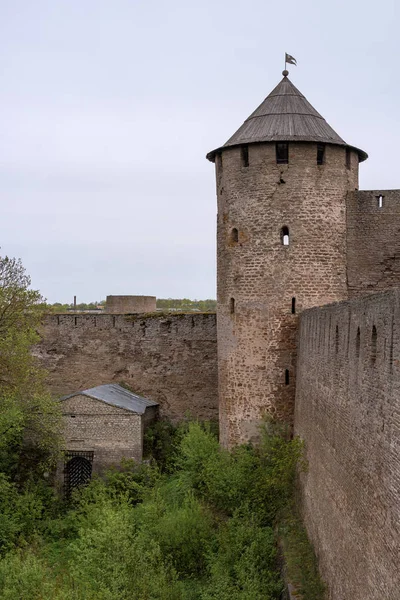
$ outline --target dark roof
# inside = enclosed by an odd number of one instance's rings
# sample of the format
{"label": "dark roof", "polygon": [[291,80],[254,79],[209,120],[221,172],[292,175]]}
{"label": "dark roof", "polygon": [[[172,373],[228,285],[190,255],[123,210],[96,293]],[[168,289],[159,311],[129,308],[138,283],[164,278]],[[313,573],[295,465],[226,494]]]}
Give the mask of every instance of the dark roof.
{"label": "dark roof", "polygon": [[102,401],[108,404],[140,414],[144,413],[147,407],[152,406],[157,406],[158,403],[144,398],[131,392],[119,385],[115,384],[106,384],[91,388],[83,391],[79,391],[61,398],[61,401],[71,398],[78,395],[83,395],[98,400]]}
{"label": "dark roof", "polygon": [[344,146],[354,149],[358,152],[360,161],[365,160],[368,156],[365,152],[346,143],[330,126],[285,75],[282,80],[260,105],[247,119],[231,138],[221,147],[208,153],[207,158],[213,162],[216,153],[228,147],[254,143],[283,141],[284,142],[297,141],[326,143]]}

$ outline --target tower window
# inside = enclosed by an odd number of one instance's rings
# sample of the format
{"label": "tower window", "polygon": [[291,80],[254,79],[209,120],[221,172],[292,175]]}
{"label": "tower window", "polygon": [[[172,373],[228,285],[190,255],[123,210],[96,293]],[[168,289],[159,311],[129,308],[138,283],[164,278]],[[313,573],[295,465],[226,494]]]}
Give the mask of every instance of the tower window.
{"label": "tower window", "polygon": [[335,338],[335,351],[337,355],[339,351],[339,329],[338,325],[336,325]]}
{"label": "tower window", "polygon": [[291,313],[294,314],[296,313],[296,298],[294,297],[292,298]]}
{"label": "tower window", "polygon": [[289,158],[288,153],[289,147],[288,143],[276,143],[276,162],[279,164],[286,164],[289,162]]}
{"label": "tower window", "polygon": [[288,227],[284,226],[281,230],[281,239],[282,245],[287,246],[289,246],[289,240],[290,242],[289,235],[289,231]]}
{"label": "tower window", "polygon": [[359,358],[360,354],[360,329],[358,326],[356,337],[356,357]]}
{"label": "tower window", "polygon": [[239,239],[239,235],[238,230],[237,228],[233,228],[231,232],[231,241],[234,243],[238,243]]}
{"label": "tower window", "polygon": [[323,165],[325,161],[325,144],[317,144],[317,165]]}
{"label": "tower window", "polygon": [[241,147],[241,159],[242,167],[246,167],[245,168],[249,167],[249,156],[248,147],[247,145]]}
{"label": "tower window", "polygon": [[351,152],[349,148],[346,148],[346,168],[349,169],[351,168]]}
{"label": "tower window", "polygon": [[235,300],[234,298],[230,298],[229,306],[230,310],[230,314],[234,314],[235,312]]}
{"label": "tower window", "polygon": [[374,325],[372,329],[371,344],[371,363],[375,365],[377,354],[377,331],[375,325]]}
{"label": "tower window", "polygon": [[384,196],[382,195],[381,195],[377,196],[377,198],[378,208],[382,208],[383,206],[383,202]]}
{"label": "tower window", "polygon": [[289,371],[287,368],[285,371],[285,385],[289,385],[290,378]]}

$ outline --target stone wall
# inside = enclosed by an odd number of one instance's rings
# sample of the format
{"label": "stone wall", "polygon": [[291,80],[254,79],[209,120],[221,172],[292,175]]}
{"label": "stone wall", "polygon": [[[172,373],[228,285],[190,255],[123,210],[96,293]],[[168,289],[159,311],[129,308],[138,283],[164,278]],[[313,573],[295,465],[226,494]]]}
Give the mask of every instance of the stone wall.
{"label": "stone wall", "polygon": [[301,476],[302,503],[305,522],[319,558],[322,574],[330,586],[330,600],[398,600],[400,587],[400,301],[400,290],[393,290],[358,299],[305,311],[300,318],[299,346],[295,419],[295,430],[306,442],[309,471]]}
{"label": "stone wall", "polygon": [[[289,164],[277,164],[275,143],[248,145],[248,166],[243,164],[240,147],[224,149],[216,159],[218,208],[218,339],[221,440],[226,446],[256,437],[261,416],[266,412],[281,419],[292,421],[294,408],[297,314],[303,309],[347,298],[346,261],[346,198],[348,192],[358,187],[358,155],[352,151],[350,168],[346,168],[346,151],[343,147],[327,145],[324,165],[317,165],[317,145],[313,143],[289,143]],[[282,242],[282,230],[288,228],[290,243],[286,247]],[[295,315],[292,309],[295,301]]]}
{"label": "stone wall", "polygon": [[126,382],[135,393],[160,403],[160,413],[176,420],[183,418],[186,412],[199,419],[218,418],[216,319],[215,314],[189,314],[142,316],[132,316],[99,314],[61,314],[47,316],[42,329],[42,341],[33,349],[41,363],[48,371],[48,385],[54,396],[62,396],[102,384]]}
{"label": "stone wall", "polygon": [[[122,458],[133,459],[140,462],[142,458],[143,434],[143,425],[144,415],[137,414],[82,395],[77,395],[62,401],[63,427],[66,451],[94,451],[93,472],[98,473],[103,468],[120,462]],[[155,407],[149,407],[146,411],[155,419]]]}
{"label": "stone wall", "polygon": [[116,295],[109,295],[106,299],[106,305],[105,310],[107,313],[118,314],[128,314],[139,313],[156,312],[156,297],[154,296]]}
{"label": "stone wall", "polygon": [[377,292],[400,285],[400,190],[374,190],[372,191],[357,191],[349,194],[347,204],[347,245],[348,279],[349,296],[353,297]]}

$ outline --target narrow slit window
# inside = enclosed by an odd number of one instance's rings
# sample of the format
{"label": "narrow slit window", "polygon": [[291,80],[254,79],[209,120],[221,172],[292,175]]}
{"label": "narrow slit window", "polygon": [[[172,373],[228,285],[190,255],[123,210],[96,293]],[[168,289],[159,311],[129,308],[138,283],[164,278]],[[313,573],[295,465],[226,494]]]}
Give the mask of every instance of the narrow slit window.
{"label": "narrow slit window", "polygon": [[230,314],[234,314],[235,312],[235,300],[234,298],[230,298],[229,309],[230,307]]}
{"label": "narrow slit window", "polygon": [[371,342],[371,363],[375,365],[377,354],[377,331],[375,325],[374,325],[372,329]]}
{"label": "narrow slit window", "polygon": [[287,164],[289,161],[289,154],[288,152],[289,148],[288,143],[276,143],[276,160],[277,164]]}
{"label": "narrow slit window", "polygon": [[74,325],[77,326],[77,317],[75,317],[74,320]]}
{"label": "narrow slit window", "polygon": [[296,299],[294,296],[292,299],[291,309],[291,313],[294,314],[296,313]]}
{"label": "narrow slit window", "polygon": [[336,325],[335,338],[335,353],[338,354],[339,350],[339,329],[338,325]]}
{"label": "narrow slit window", "polygon": [[290,240],[289,235],[289,231],[288,227],[284,226],[281,230],[281,239],[282,245],[287,246],[289,246]]}
{"label": "narrow slit window", "polygon": [[384,196],[382,195],[381,195],[377,196],[378,209],[379,208],[380,210],[383,206],[383,202]]}
{"label": "narrow slit window", "polygon": [[351,168],[351,152],[349,148],[346,148],[346,168],[349,169]]}
{"label": "narrow slit window", "polygon": [[241,149],[241,159],[242,167],[246,167],[245,168],[249,167],[249,155],[248,146],[242,146]]}
{"label": "narrow slit window", "polygon": [[323,165],[325,161],[325,144],[317,144],[317,165]]}
{"label": "narrow slit window", "polygon": [[290,377],[289,371],[287,368],[285,371],[285,385],[289,385]]}
{"label": "narrow slit window", "polygon": [[358,326],[356,337],[356,357],[359,358],[360,354],[360,329]]}
{"label": "narrow slit window", "polygon": [[116,323],[116,319],[114,315],[113,320],[113,327],[115,327]]}
{"label": "narrow slit window", "polygon": [[231,232],[231,241],[234,243],[238,243],[239,239],[239,233],[237,228],[233,228]]}

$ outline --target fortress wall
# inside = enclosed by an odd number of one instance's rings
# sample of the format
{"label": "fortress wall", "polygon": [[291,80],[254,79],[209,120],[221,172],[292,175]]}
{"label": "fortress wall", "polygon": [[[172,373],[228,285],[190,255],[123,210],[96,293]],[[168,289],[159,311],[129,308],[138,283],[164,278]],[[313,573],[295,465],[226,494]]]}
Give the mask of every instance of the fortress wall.
{"label": "fortress wall", "polygon": [[200,419],[218,419],[216,318],[215,314],[196,314],[159,315],[64,314],[47,316],[42,329],[42,341],[33,349],[43,367],[49,371],[48,382],[51,392],[57,397],[102,384],[125,382],[137,393],[160,403],[160,413],[176,420],[188,413]]}
{"label": "fortress wall", "polygon": [[106,305],[105,309],[107,313],[118,314],[127,314],[152,312],[156,311],[156,296],[145,296],[123,295],[109,295],[106,299]]}
{"label": "fortress wall", "polygon": [[306,525],[320,561],[321,571],[330,588],[330,600],[398,600],[400,587],[400,340],[400,289],[322,307],[306,310],[300,317],[295,424],[295,432],[305,440],[309,469],[300,476],[302,504]]}
{"label": "fortress wall", "polygon": [[[347,248],[349,296],[353,297],[377,292],[400,285],[400,190],[375,190],[371,191],[357,191],[348,194],[347,211]],[[383,196],[381,208],[379,208],[378,196]]]}

